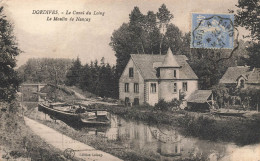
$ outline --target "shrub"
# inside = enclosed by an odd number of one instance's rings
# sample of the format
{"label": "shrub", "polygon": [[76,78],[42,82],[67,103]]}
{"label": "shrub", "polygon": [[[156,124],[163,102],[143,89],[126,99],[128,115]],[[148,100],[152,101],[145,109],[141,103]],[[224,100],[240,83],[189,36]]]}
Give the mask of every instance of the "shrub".
{"label": "shrub", "polygon": [[159,102],[155,104],[154,109],[156,110],[167,111],[169,106],[169,104],[165,101],[163,100],[165,99],[161,99],[158,101]]}
{"label": "shrub", "polygon": [[160,99],[156,105],[155,103],[154,110],[157,110],[166,111],[173,110],[174,108],[177,109],[178,109],[182,101],[175,99],[171,100],[173,101],[167,102],[162,99],[161,100]]}

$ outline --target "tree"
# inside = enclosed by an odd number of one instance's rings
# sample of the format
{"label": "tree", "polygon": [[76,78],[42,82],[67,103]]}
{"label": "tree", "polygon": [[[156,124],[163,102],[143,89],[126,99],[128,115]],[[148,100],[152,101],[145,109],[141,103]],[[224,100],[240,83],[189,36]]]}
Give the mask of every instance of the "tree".
{"label": "tree", "polygon": [[69,70],[66,75],[67,80],[66,80],[65,84],[69,86],[78,85],[80,82],[81,71],[83,70],[81,70],[82,68],[81,62],[78,56],[77,58],[73,63],[72,67]]}
{"label": "tree", "polygon": [[236,25],[238,25],[245,28],[250,31],[250,35],[248,37],[252,38],[253,42],[254,41],[253,45],[248,48],[249,53],[249,57],[250,58],[246,59],[247,64],[251,66],[252,67],[260,67],[260,55],[259,51],[260,43],[260,17],[259,12],[260,8],[260,4],[259,0],[239,0],[237,5],[236,5],[238,8],[236,16],[235,14],[236,21]]}
{"label": "tree", "polygon": [[[126,65],[130,58],[130,54],[165,54],[169,46],[175,49],[172,51],[178,51],[182,45],[182,38],[179,38],[183,35],[176,26],[169,24],[173,16],[163,3],[156,14],[152,11],[148,11],[146,15],[142,13],[138,7],[135,7],[129,15],[129,23],[123,23],[118,29],[113,32],[111,39],[110,45],[113,49],[117,58],[116,68],[117,80],[120,77]],[[160,29],[165,29],[165,33],[160,33]]]}
{"label": "tree", "polygon": [[20,81],[18,77],[17,73],[14,69],[15,65],[16,67],[16,62],[15,57],[19,55],[21,52],[18,47],[18,45],[15,40],[15,36],[13,34],[13,27],[10,22],[8,22],[3,14],[3,7],[0,7],[0,100],[3,101],[11,101],[15,98],[15,94],[18,88]]}
{"label": "tree", "polygon": [[91,72],[89,64],[87,64],[83,66],[82,71],[82,75],[80,76],[80,80],[79,87],[84,91],[88,90],[89,92],[93,81],[91,76]]}
{"label": "tree", "polygon": [[211,88],[212,90],[214,98],[218,101],[216,102],[218,106],[218,107],[222,108],[224,105],[224,103],[228,101],[229,96],[229,92],[228,88],[226,88],[224,84],[217,84],[219,85],[215,85]]}
{"label": "tree", "polygon": [[61,58],[57,59],[51,58],[30,58],[26,63],[18,68],[17,71],[19,75],[23,82],[32,83],[47,83],[56,84],[56,82],[59,84],[64,84],[66,76],[66,74],[68,70],[71,66],[72,64],[72,60],[68,59]]}
{"label": "tree", "polygon": [[169,23],[172,18],[174,17],[166,7],[165,3],[164,5],[163,3],[162,5],[159,9],[157,15],[158,20],[159,18],[159,28],[161,31],[162,36],[161,34],[160,49],[160,56],[162,53],[162,45],[163,39],[165,35],[165,33],[167,29]]}

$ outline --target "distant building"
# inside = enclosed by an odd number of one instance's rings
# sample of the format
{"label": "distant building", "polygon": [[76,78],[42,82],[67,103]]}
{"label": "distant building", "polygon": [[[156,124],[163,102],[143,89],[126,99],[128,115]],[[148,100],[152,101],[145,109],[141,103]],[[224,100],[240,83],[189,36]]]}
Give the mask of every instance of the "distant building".
{"label": "distant building", "polygon": [[166,55],[159,55],[137,54],[131,54],[131,57],[122,74],[119,81],[119,98],[127,104],[131,103],[135,105],[146,103],[153,105],[159,101],[157,100],[163,99],[166,101],[170,101],[173,99],[179,99],[181,93],[185,93],[186,97],[184,98],[188,98],[191,93],[198,89],[198,78],[192,69],[187,62],[187,57],[184,55],[173,55],[170,49],[169,49]]}
{"label": "distant building", "polygon": [[220,80],[220,83],[224,84],[229,87],[246,88],[255,88],[260,89],[260,68],[254,68],[251,70],[249,66],[239,66],[235,67],[229,67],[225,73]]}

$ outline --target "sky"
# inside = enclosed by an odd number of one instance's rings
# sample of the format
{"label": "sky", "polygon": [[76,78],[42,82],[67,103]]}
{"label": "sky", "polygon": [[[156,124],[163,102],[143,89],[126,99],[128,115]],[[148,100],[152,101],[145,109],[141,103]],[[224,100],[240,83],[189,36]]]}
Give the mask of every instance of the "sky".
{"label": "sky", "polygon": [[[79,57],[83,64],[88,63],[96,59],[99,60],[104,56],[106,62],[113,64],[116,63],[115,53],[109,45],[110,39],[114,30],[118,29],[123,23],[129,21],[129,15],[135,6],[138,6],[143,14],[146,14],[149,10],[157,12],[159,7],[164,3],[168,9],[174,16],[172,23],[179,27],[182,32],[189,32],[191,27],[191,12],[204,13],[228,13],[228,9],[236,9],[237,0],[130,0],[132,1],[124,0],[38,0],[2,0],[2,5],[4,5],[5,14],[13,24],[14,28],[14,33],[20,48],[23,52],[17,58],[17,65],[18,67],[25,63],[30,58],[39,58],[43,57],[54,58],[68,58],[75,59]],[[47,21],[47,17],[53,17],[56,15],[36,14],[32,14],[34,10],[58,10],[59,14],[57,17],[67,17],[67,18],[80,16],[86,18],[91,18],[90,22],[74,21]],[[79,12],[86,11],[92,12],[92,15],[65,15],[67,10],[72,12],[75,11]],[[105,12],[104,16],[100,15],[93,15],[94,12]]]}

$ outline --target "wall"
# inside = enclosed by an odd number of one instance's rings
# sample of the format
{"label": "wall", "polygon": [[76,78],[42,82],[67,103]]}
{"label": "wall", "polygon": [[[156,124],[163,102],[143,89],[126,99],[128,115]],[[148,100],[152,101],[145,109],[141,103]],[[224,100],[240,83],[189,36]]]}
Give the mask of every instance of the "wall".
{"label": "wall", "polygon": [[[164,99],[166,101],[171,101],[173,99],[179,99],[179,94],[181,90],[182,92],[182,84],[183,82],[187,82],[188,90],[185,92],[186,94],[185,98],[187,99],[190,95],[190,94],[196,90],[198,90],[198,81],[196,80],[161,80],[159,84],[160,91],[159,92],[159,99]],[[175,81],[177,84],[177,92],[173,92],[174,90],[174,85]]]}
{"label": "wall", "polygon": [[[198,80],[189,80],[187,81],[188,85],[188,91],[186,93],[185,99],[187,99],[190,95],[192,93],[196,90],[198,90]],[[182,88],[182,83],[181,86]]]}
{"label": "wall", "polygon": [[[146,102],[151,105],[155,105],[155,103],[158,103],[158,99],[159,99],[158,95],[160,90],[158,84],[158,82],[156,81],[149,81],[145,82],[145,89],[146,87],[145,92],[146,92],[145,94],[146,98],[145,96],[145,102]],[[151,93],[151,83],[156,83],[156,93]]]}
{"label": "wall", "polygon": [[160,68],[160,78],[163,79],[170,79],[174,78],[174,70],[176,70],[176,78],[179,78],[179,68]]}
{"label": "wall", "polygon": [[[130,59],[127,65],[120,78],[119,83],[119,99],[123,101],[125,101],[125,97],[129,97],[130,101],[131,102],[133,103],[134,102],[134,98],[139,98],[139,104],[143,104],[144,102],[144,82],[143,78],[137,68],[134,64],[133,60],[131,59]],[[139,83],[139,93],[134,93],[134,83]],[[129,68],[132,67],[133,67],[134,75],[132,78],[129,78]],[[129,92],[126,93],[125,90],[125,83],[129,83]]]}
{"label": "wall", "polygon": [[246,88],[255,89],[260,89],[260,84],[246,84]]}

